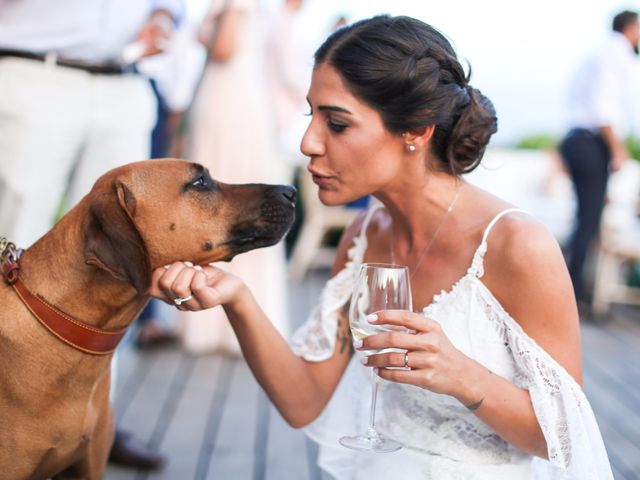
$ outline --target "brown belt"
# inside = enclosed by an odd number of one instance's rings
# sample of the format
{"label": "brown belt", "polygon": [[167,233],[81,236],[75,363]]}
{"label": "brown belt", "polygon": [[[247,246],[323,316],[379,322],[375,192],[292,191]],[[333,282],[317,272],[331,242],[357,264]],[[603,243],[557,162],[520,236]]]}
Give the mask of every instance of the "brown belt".
{"label": "brown belt", "polygon": [[78,60],[60,58],[55,54],[44,54],[15,50],[0,49],[0,57],[13,57],[39,61],[44,62],[51,60],[56,65],[64,67],[82,70],[91,74],[106,75],[119,75],[131,73],[138,73],[134,65],[127,65],[115,63],[98,63],[94,64],[88,63]]}

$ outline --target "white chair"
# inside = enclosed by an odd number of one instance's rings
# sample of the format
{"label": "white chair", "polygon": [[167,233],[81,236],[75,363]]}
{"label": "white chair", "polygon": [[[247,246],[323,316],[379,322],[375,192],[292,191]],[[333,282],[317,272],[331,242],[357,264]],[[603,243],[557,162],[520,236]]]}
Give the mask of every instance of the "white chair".
{"label": "white chair", "polygon": [[317,197],[317,188],[313,182],[309,173],[306,169],[302,169],[300,175],[299,188],[304,207],[304,221],[293,249],[288,268],[289,275],[292,279],[301,280],[312,266],[331,266],[336,248],[323,246],[322,243],[326,233],[333,229],[345,228],[353,222],[360,210],[356,208],[350,208],[342,206],[324,206]]}
{"label": "white chair", "polygon": [[628,161],[622,170],[612,175],[607,191],[608,202],[603,214],[596,267],[593,300],[592,305],[593,313],[598,317],[603,317],[607,315],[612,303],[619,303],[640,305],[640,288],[627,286],[624,274],[632,263],[640,261],[640,220],[638,216],[638,195],[640,191],[640,165],[634,161]]}

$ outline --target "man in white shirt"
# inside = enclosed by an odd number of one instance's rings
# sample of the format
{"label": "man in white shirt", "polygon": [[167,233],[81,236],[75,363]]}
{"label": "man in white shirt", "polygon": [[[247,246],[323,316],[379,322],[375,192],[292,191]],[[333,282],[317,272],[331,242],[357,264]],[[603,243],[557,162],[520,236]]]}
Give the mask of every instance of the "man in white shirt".
{"label": "man in white shirt", "polygon": [[[157,53],[172,32],[174,23],[184,14],[182,0],[0,0],[0,153],[0,234],[26,249],[51,227],[65,191],[68,206],[72,206],[89,191],[96,179],[104,172],[119,165],[149,157],[151,132],[155,121],[156,109],[155,98],[147,79],[136,74],[132,63],[135,59]],[[142,469],[159,468],[164,461],[162,456],[146,448],[127,432],[117,431],[112,454],[113,460]]]}
{"label": "man in white shirt", "polygon": [[66,0],[54,2],[47,0],[0,0],[0,157],[0,231],[18,245],[26,248],[50,228],[71,173],[75,169],[68,190],[68,204],[72,205],[87,193],[98,176],[115,166],[148,157],[150,133],[155,121],[155,99],[147,79],[135,74],[133,65],[125,62],[132,58],[157,53],[172,30],[175,17],[182,15],[181,0]]}
{"label": "man in white shirt", "polygon": [[568,264],[578,304],[588,304],[589,294],[586,290],[584,278],[584,264],[591,245],[598,234],[609,173],[617,170],[629,156],[623,141],[628,127],[631,81],[632,72],[637,56],[640,37],[640,26],[637,12],[623,11],[614,17],[612,34],[606,43],[589,58],[578,71],[573,83],[569,100],[570,130],[560,145],[560,151],[572,177],[577,198],[576,225],[570,241]]}

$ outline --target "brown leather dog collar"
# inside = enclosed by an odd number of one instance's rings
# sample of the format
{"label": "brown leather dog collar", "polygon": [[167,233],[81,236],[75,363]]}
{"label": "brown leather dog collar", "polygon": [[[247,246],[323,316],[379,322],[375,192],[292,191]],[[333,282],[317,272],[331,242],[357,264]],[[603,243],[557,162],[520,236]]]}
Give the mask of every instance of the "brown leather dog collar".
{"label": "brown leather dog collar", "polygon": [[23,251],[11,243],[7,242],[5,238],[0,238],[0,266],[6,282],[13,287],[20,299],[41,324],[55,336],[68,345],[83,352],[96,355],[105,355],[113,352],[126,332],[127,328],[113,329],[101,329],[74,319],[29,290],[19,278],[19,260]]}

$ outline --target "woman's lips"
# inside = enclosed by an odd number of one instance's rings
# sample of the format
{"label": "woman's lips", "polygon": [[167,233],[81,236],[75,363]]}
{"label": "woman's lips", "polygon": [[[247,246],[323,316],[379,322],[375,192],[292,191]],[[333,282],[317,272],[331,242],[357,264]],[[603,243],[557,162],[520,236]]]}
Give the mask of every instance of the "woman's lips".
{"label": "woman's lips", "polygon": [[323,175],[311,170],[309,170],[312,176],[312,178],[313,182],[321,188],[323,188],[328,187],[331,183],[333,179],[333,177],[327,175]]}

